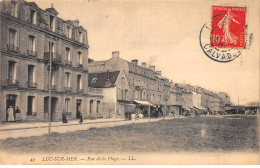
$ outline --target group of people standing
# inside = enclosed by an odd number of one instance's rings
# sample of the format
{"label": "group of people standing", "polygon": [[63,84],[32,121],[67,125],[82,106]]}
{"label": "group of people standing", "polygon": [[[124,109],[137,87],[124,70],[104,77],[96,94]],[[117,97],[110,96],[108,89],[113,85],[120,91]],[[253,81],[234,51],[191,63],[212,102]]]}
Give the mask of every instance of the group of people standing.
{"label": "group of people standing", "polygon": [[20,115],[21,111],[17,105],[16,109],[11,105],[10,105],[7,111],[7,121],[10,122],[20,122]]}

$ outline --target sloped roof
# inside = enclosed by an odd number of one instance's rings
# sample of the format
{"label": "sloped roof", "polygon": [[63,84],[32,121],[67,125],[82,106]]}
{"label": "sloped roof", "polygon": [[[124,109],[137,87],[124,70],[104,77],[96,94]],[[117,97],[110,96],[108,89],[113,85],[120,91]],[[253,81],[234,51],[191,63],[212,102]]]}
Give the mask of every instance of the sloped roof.
{"label": "sloped roof", "polygon": [[105,88],[114,87],[115,85],[115,83],[117,79],[120,72],[121,71],[115,71],[113,72],[109,72],[93,73],[89,73],[88,78],[88,85],[89,87],[98,88]]}
{"label": "sloped roof", "polygon": [[54,14],[57,15],[59,14],[55,8],[52,7],[50,8],[45,9],[45,10]]}

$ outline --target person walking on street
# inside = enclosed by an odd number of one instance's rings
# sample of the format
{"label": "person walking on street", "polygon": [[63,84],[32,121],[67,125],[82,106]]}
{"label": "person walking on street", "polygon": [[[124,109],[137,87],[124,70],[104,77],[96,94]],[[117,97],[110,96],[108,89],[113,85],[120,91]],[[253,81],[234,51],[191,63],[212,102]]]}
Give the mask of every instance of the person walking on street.
{"label": "person walking on street", "polygon": [[8,122],[13,122],[14,120],[14,110],[12,106],[10,104],[10,106],[7,111],[8,117]]}
{"label": "person walking on street", "polygon": [[68,123],[67,116],[66,117],[66,113],[63,109],[62,116],[62,123]]}
{"label": "person walking on street", "polygon": [[20,122],[21,120],[20,115],[21,111],[17,105],[15,112],[16,120],[15,118],[16,122]]}
{"label": "person walking on street", "polygon": [[83,122],[83,117],[81,111],[80,113],[79,120],[80,118],[79,123],[82,124]]}

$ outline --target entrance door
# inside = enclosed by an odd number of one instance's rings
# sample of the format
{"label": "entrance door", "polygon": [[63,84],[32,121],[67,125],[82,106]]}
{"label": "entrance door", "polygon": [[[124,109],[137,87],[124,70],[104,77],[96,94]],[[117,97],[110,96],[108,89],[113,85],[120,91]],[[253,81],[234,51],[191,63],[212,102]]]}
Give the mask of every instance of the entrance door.
{"label": "entrance door", "polygon": [[[51,100],[51,119],[50,119],[51,121],[55,121],[56,117],[56,109],[57,99],[56,97],[52,97]],[[45,97],[44,100],[44,121],[47,122],[49,121],[49,113],[48,114],[49,110],[49,97]]]}
{"label": "entrance door", "polygon": [[76,118],[79,119],[80,118],[81,108],[81,104],[82,100],[77,100],[76,103]]}
{"label": "entrance door", "polygon": [[[6,97],[6,121],[8,121],[8,109],[11,105],[13,107],[15,113],[15,111],[16,103],[16,99],[17,95],[8,94]],[[14,120],[15,118],[15,114],[14,112]]]}

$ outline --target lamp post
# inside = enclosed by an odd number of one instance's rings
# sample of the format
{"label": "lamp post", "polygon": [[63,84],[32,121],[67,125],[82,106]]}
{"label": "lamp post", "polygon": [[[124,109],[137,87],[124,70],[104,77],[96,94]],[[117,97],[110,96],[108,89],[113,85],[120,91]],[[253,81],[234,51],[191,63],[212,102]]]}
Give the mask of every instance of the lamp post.
{"label": "lamp post", "polygon": [[[48,113],[48,124],[49,122],[48,127],[48,133],[50,136],[51,130],[51,81],[52,65],[52,52],[49,52],[49,58],[50,60],[49,67],[47,67],[47,70],[49,70],[49,79],[48,83],[49,89],[49,100],[48,107],[49,105],[48,110],[49,108]],[[50,51],[52,51],[51,49]]]}

